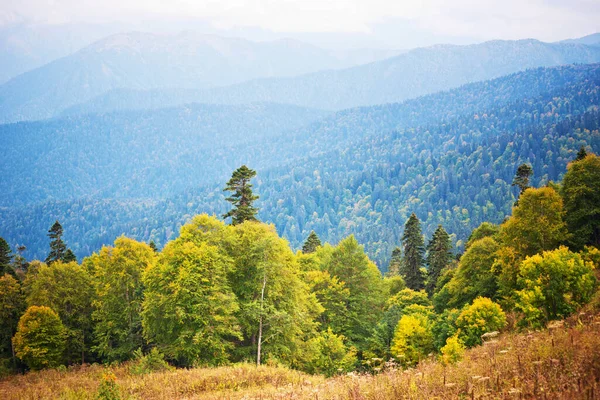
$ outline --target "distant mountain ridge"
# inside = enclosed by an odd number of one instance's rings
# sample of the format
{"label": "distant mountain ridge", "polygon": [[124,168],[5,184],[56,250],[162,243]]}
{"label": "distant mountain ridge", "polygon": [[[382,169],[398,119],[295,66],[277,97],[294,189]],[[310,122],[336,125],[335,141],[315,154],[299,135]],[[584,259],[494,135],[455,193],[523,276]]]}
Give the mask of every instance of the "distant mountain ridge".
{"label": "distant mountain ridge", "polygon": [[176,35],[159,35],[135,32],[110,36],[72,54],[20,75],[0,86],[0,123],[42,119],[53,117],[66,108],[86,101],[114,89],[122,88],[138,90],[146,90],[158,88],[203,88],[233,84],[257,78],[291,76],[326,69],[341,68],[388,57],[398,52],[372,50],[341,52],[327,50],[293,40],[280,40],[269,42],[253,42],[242,39],[198,34],[189,31]]}
{"label": "distant mountain ridge", "polygon": [[256,102],[266,102],[283,103],[332,110],[397,102],[427,94],[450,89],[472,82],[491,79],[530,68],[578,63],[586,64],[600,61],[600,47],[563,43],[545,43],[534,40],[493,41],[467,46],[440,45],[412,50],[388,59],[342,70],[320,71],[295,77],[260,79],[229,86],[199,90],[183,90],[171,89],[139,90],[117,89],[103,94],[85,103],[76,105],[63,111],[63,115],[105,112],[122,109],[157,108],[191,102],[226,104],[242,104]]}

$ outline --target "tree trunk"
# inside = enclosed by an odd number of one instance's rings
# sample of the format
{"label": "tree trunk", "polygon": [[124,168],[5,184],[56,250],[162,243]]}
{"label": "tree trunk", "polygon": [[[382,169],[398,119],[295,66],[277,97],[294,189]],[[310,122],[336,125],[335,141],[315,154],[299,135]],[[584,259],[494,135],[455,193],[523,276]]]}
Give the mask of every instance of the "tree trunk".
{"label": "tree trunk", "polygon": [[264,271],[263,282],[261,293],[260,313],[259,322],[258,342],[257,349],[257,366],[261,366],[261,349],[262,341],[263,319],[263,311],[264,295],[266,284],[266,271]]}

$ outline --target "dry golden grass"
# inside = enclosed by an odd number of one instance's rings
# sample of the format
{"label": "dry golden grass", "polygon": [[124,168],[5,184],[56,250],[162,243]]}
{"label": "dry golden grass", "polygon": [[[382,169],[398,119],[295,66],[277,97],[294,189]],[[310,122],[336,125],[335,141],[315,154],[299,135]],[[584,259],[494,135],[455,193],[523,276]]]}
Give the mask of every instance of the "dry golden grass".
{"label": "dry golden grass", "polygon": [[[506,334],[483,346],[467,351],[463,360],[458,364],[446,367],[432,359],[423,361],[417,368],[405,371],[389,370],[374,376],[366,374],[351,374],[327,379],[281,368],[264,367],[258,368],[248,365],[206,369],[179,370],[138,376],[129,374],[126,366],[112,367],[123,397],[135,399],[369,399],[377,400],[396,399],[587,399],[600,398],[600,318],[594,314],[582,314],[565,322],[563,326],[529,334]],[[101,377],[106,368],[99,366],[85,366],[62,372],[52,370],[11,377],[0,381],[0,399],[93,399]]]}

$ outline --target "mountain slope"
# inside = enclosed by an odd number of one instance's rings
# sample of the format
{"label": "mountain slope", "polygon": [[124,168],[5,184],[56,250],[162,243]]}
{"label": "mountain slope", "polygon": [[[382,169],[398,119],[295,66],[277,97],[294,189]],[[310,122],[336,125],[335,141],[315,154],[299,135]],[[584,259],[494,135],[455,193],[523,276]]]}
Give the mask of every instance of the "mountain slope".
{"label": "mountain slope", "polygon": [[[353,232],[382,269],[392,249],[398,243],[406,217],[413,211],[423,220],[425,232],[429,235],[440,222],[452,233],[459,246],[473,228],[485,220],[500,222],[509,211],[514,199],[510,184],[517,166],[523,162],[532,163],[535,172],[534,185],[558,179],[582,144],[596,152],[600,151],[599,115],[597,110],[600,103],[600,64],[531,70],[402,103],[342,111],[302,128],[251,145],[230,143],[210,151],[227,162],[208,162],[198,175],[221,177],[213,184],[198,188],[190,181],[188,189],[178,195],[161,199],[162,190],[152,198],[115,200],[87,198],[49,202],[23,207],[17,204],[0,210],[0,234],[12,244],[24,243],[30,248],[29,257],[41,257],[46,253],[47,240],[45,232],[56,217],[63,223],[68,241],[81,257],[123,233],[141,239],[164,243],[175,235],[179,226],[194,214],[205,212],[221,214],[228,208],[221,190],[228,174],[243,162],[259,171],[255,187],[259,195],[260,219],[272,223],[297,248],[313,228],[324,240],[334,242]],[[111,159],[118,165],[136,153],[136,140],[129,139]],[[157,178],[152,184],[178,178],[168,173],[161,175],[159,166],[141,164],[140,170]],[[59,189],[68,182],[78,183],[78,174],[85,173],[77,168],[64,174],[75,174],[68,180],[54,182]],[[34,193],[45,184],[34,181],[21,186]],[[120,182],[135,182],[135,176],[129,176]],[[144,142],[149,139],[140,131],[139,141]],[[97,175],[99,187],[107,180]],[[33,174],[27,172],[19,176],[32,179]],[[3,176],[18,175],[11,171],[3,171]],[[11,187],[3,187],[0,192],[11,193]],[[122,128],[114,127],[107,131],[118,132]],[[26,170],[27,162],[18,166]]]}
{"label": "mountain slope", "polygon": [[577,44],[545,43],[534,40],[494,41],[476,45],[462,46],[441,45],[413,50],[389,59],[348,69],[324,71],[288,78],[259,79],[226,87],[192,91],[163,90],[122,90],[110,92],[65,111],[65,114],[104,112],[121,109],[151,108],[193,101],[208,103],[231,104],[258,102],[268,102],[285,103],[333,110],[395,102],[453,88],[467,83],[490,79],[530,68],[577,63],[591,63],[600,61],[600,47],[593,47]]}
{"label": "mountain slope", "polygon": [[47,118],[51,117],[61,110],[117,88],[140,89],[167,88],[202,88],[236,83],[262,77],[276,77],[296,75],[331,68],[341,68],[351,66],[356,62],[377,60],[395,53],[384,51],[379,52],[366,50],[359,54],[346,54],[323,49],[292,40],[281,40],[270,42],[252,42],[240,39],[198,34],[187,32],[172,36],[133,32],[108,37],[67,56],[16,77],[0,86],[0,122],[9,122]]}

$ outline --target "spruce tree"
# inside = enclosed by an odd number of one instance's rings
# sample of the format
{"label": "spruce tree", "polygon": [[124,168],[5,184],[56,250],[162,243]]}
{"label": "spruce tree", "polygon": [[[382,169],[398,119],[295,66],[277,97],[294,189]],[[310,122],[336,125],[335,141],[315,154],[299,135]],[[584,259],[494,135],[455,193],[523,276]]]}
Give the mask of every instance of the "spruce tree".
{"label": "spruce tree", "polygon": [[512,183],[512,186],[517,186],[519,189],[519,195],[516,200],[514,206],[518,205],[518,198],[525,190],[529,188],[529,180],[533,172],[532,168],[526,164],[521,164],[518,168]]}
{"label": "spruce tree", "polygon": [[72,250],[68,249],[65,243],[62,238],[63,233],[63,229],[60,223],[57,220],[52,226],[48,232],[48,236],[51,240],[50,245],[50,252],[44,261],[48,264],[58,261],[67,262],[76,261],[76,258]]}
{"label": "spruce tree", "polygon": [[451,250],[451,242],[450,237],[441,224],[439,225],[433,235],[431,240],[428,244],[427,249],[428,252],[426,262],[428,269],[428,277],[426,287],[427,292],[431,297],[436,287],[437,281],[442,270],[449,265],[453,258]]}
{"label": "spruce tree", "polygon": [[423,257],[424,251],[424,241],[419,220],[413,212],[406,223],[402,238],[402,242],[404,250],[404,255],[402,273],[407,287],[413,290],[420,290],[424,288],[424,282],[421,269],[424,263]]}
{"label": "spruce tree", "polygon": [[388,270],[385,276],[396,276],[400,275],[400,272],[402,268],[402,251],[399,247],[395,247],[392,253],[390,261],[388,265]]}
{"label": "spruce tree", "polygon": [[6,240],[0,237],[0,277],[6,273],[12,273],[12,261],[13,255],[10,247]]}
{"label": "spruce tree", "polygon": [[246,221],[257,221],[256,215],[258,211],[252,203],[260,197],[252,194],[252,186],[249,182],[256,175],[256,171],[249,169],[247,166],[243,165],[235,171],[234,171],[230,180],[228,181],[224,191],[229,191],[234,193],[229,197],[225,199],[233,204],[234,208],[222,216],[225,218],[232,217],[232,225],[236,225]]}
{"label": "spruce tree", "polygon": [[585,146],[581,146],[580,150],[578,152],[576,157],[574,161],[580,161],[586,158],[587,154],[586,149],[585,151]]}
{"label": "spruce tree", "polygon": [[322,246],[322,244],[319,238],[315,232],[311,231],[303,246],[302,251],[305,254],[311,253],[315,252],[318,247]]}

